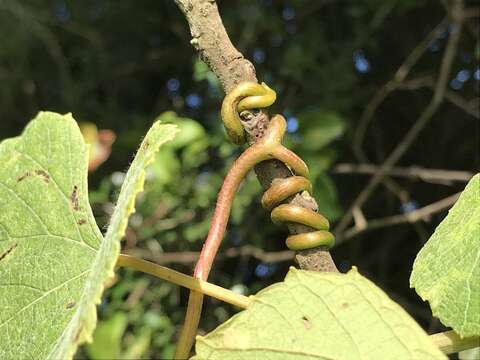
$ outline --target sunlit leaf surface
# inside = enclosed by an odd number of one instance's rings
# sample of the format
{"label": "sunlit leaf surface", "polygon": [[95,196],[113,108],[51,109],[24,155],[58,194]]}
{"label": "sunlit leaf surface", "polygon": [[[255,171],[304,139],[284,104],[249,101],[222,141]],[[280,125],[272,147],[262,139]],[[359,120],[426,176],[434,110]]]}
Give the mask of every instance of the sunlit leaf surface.
{"label": "sunlit leaf surface", "polygon": [[437,228],[432,236],[419,253],[414,263],[410,283],[421,297],[429,302],[434,316],[438,317],[445,325],[450,326],[462,336],[466,337],[480,335],[480,175],[476,174],[470,181],[460,197],[447,216]]}
{"label": "sunlit leaf surface", "polygon": [[113,275],[113,270],[119,251],[119,242],[124,233],[128,217],[133,210],[135,196],[142,188],[146,166],[152,159],[161,144],[173,138],[177,130],[173,125],[154,124],[144,140],[127,174],[105,240],[97,227],[88,202],[87,181],[88,150],[76,123],[70,114],[64,115],[42,111],[26,128],[21,136],[3,141],[0,146],[0,260],[0,359],[64,359],[72,356],[78,344],[90,338],[96,323],[95,305],[99,302],[105,284]]}
{"label": "sunlit leaf surface", "polygon": [[353,269],[347,274],[307,272],[291,268],[284,282],[270,286],[253,297],[252,305],[204,337],[197,337],[197,359],[444,359],[445,357],[431,342],[428,336],[412,318],[398,305],[376,286]]}

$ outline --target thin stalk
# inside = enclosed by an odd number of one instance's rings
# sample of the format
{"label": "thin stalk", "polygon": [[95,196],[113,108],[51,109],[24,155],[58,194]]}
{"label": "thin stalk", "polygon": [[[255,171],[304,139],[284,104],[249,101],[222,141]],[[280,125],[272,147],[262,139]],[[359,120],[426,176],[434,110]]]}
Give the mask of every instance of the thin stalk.
{"label": "thin stalk", "polygon": [[[224,182],[218,196],[216,206],[207,238],[204,244],[194,271],[194,277],[203,280],[207,280],[212,265],[216,254],[223,238],[229,217],[234,196],[241,182],[250,169],[257,163],[263,159],[263,154],[262,147],[257,143],[246,150],[235,162],[225,178]],[[182,328],[174,357],[179,359],[188,357],[193,344],[200,319],[203,303],[203,294],[197,291],[191,291],[190,294],[183,328]]]}
{"label": "thin stalk", "polygon": [[[127,255],[121,254],[118,259],[116,266],[132,268],[137,270],[190,289],[196,291],[202,295],[207,295],[246,310],[253,301],[250,297],[243,296],[221,287],[193,277],[159,265],[152,262]],[[428,336],[431,340],[443,353],[448,354],[456,353],[477,347],[480,347],[480,337],[473,337],[461,338],[458,334],[453,331],[447,331]]]}
{"label": "thin stalk", "polygon": [[215,298],[243,309],[247,308],[251,302],[250,298],[233,292],[224,288],[176,271],[156,264],[152,262],[127,255],[121,254],[118,259],[116,266],[123,267],[128,267],[152,275],[156,277],[176,284]]}
{"label": "thin stalk", "polygon": [[447,331],[439,333],[431,335],[430,334],[430,338],[435,345],[444,353],[447,354],[458,353],[458,352],[479,347],[480,347],[480,337],[471,337],[461,338],[458,334],[453,331]]}

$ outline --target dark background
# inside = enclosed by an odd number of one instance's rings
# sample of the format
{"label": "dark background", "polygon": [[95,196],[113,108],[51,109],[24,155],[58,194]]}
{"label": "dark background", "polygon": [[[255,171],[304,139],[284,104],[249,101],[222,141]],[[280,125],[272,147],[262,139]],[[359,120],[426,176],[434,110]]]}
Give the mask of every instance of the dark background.
{"label": "dark background", "polygon": [[[146,190],[137,201],[137,213],[132,217],[123,249],[190,274],[193,267],[191,252],[201,249],[222,178],[240,150],[228,142],[219,119],[219,108],[224,95],[216,79],[192,50],[188,25],[173,1],[51,0],[1,0],[0,13],[0,138],[15,137],[39,110],[71,112],[78,122],[94,122],[99,129],[112,129],[117,135],[110,158],[90,176],[90,199],[100,227],[105,228],[123,176],[143,135],[157,116],[185,127],[185,137],[162,150],[147,179]],[[234,44],[256,67],[258,77],[278,92],[274,110],[287,116],[289,134],[286,143],[305,159],[311,169],[315,195],[321,210],[335,225],[372,175],[340,174],[335,169],[339,163],[358,163],[362,160],[352,147],[362,115],[375,93],[388,81],[411,52],[446,15],[447,2],[403,0],[333,1],[247,1],[218,1],[224,24]],[[187,290],[123,269],[99,308],[100,326],[92,346],[80,350],[77,357],[121,356],[159,358],[171,356],[187,300]],[[446,100],[397,165],[475,172],[478,159],[478,99],[480,86],[478,16],[466,21],[448,80],[447,94],[461,99],[460,106]],[[354,265],[399,303],[430,333],[444,329],[431,315],[429,308],[409,287],[409,276],[415,256],[447,212],[442,210],[415,223],[390,226],[352,236],[331,251],[334,259],[342,272]],[[432,97],[432,86],[396,91],[385,98],[369,122],[361,148],[369,164],[380,165],[415,123]],[[271,252],[285,251],[286,229],[272,224],[259,202],[261,190],[254,175],[248,177],[238,195],[222,250],[249,245]],[[380,185],[361,209],[368,220],[413,211],[464,189],[465,181],[433,182],[411,177],[394,178],[394,188]],[[225,257],[216,262],[209,281],[248,295],[281,280],[293,261],[264,262],[251,256]],[[427,43],[425,52],[406,79],[438,79],[442,57],[451,28],[447,28]],[[234,307],[207,298],[201,331],[209,331],[235,313]],[[479,7],[479,1],[468,1],[466,6]],[[167,259],[163,254],[176,252]]]}

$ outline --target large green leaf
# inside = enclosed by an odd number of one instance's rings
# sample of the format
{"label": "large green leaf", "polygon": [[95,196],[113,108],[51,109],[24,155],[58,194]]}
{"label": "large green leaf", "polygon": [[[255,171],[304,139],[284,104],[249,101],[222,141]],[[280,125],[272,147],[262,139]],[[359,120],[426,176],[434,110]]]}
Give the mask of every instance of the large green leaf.
{"label": "large green leaf", "polygon": [[377,359],[445,359],[444,355],[432,344],[428,336],[412,318],[398,305],[376,286],[357,272],[355,268],[346,274],[313,272],[297,270],[292,268],[283,282],[270,286],[253,297],[253,301],[247,310],[241,312],[206,336],[197,338],[197,359]]}
{"label": "large green leaf", "polygon": [[87,179],[88,150],[76,123],[70,114],[64,115],[42,111],[26,128],[22,136],[4,141],[0,144],[0,282],[0,359],[38,358],[63,359],[71,357],[79,343],[90,339],[96,323],[95,305],[99,302],[104,285],[113,275],[113,270],[119,251],[119,242],[126,228],[128,216],[133,210],[135,196],[142,188],[146,167],[161,144],[171,139],[177,130],[174,126],[155,123],[146,136],[128,172],[106,235],[104,240],[96,225],[88,202]]}
{"label": "large green leaf", "polygon": [[463,337],[476,336],[480,335],[480,173],[472,178],[456,203],[445,218],[436,229],[433,235],[419,253],[414,263],[410,280],[410,284],[424,300],[428,300],[432,309],[433,315],[439,318],[443,324],[450,326]]}

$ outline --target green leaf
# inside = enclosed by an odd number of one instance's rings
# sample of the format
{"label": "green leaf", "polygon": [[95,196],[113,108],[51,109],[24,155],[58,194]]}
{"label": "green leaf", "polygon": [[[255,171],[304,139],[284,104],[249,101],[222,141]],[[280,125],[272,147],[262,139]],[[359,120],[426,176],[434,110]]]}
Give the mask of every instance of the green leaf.
{"label": "green leaf", "polygon": [[167,111],[159,115],[156,119],[156,121],[160,121],[163,123],[171,123],[177,126],[181,130],[179,134],[169,143],[167,147],[177,149],[185,147],[198,140],[206,136],[205,131],[201,124],[196,121],[192,119],[178,116],[175,112],[171,111]]}
{"label": "green leaf", "polygon": [[300,146],[304,149],[310,151],[315,151],[324,147],[334,140],[341,136],[345,129],[345,122],[341,116],[336,112],[317,110],[308,110],[298,115],[299,122],[301,131],[303,135],[303,140]]}
{"label": "green leaf", "polygon": [[253,297],[253,301],[247,310],[241,312],[204,337],[197,337],[197,359],[245,359],[249,358],[268,359],[440,359],[446,358],[432,343],[428,336],[406,312],[370,281],[360,275],[354,267],[348,274],[308,272],[291,268],[284,282],[275,284],[265,289]]}
{"label": "green leaf", "polygon": [[88,201],[87,176],[88,150],[76,123],[70,114],[64,115],[48,112],[41,112],[29,123],[21,136],[3,141],[0,145],[0,248],[0,338],[0,359],[36,358],[63,359],[71,357],[79,344],[90,339],[96,323],[95,305],[99,302],[104,286],[113,276],[113,270],[119,251],[119,242],[124,233],[129,215],[133,210],[135,196],[142,188],[146,168],[161,144],[171,139],[176,131],[175,126],[155,123],[146,136],[128,172],[106,235],[104,240],[96,225]]}
{"label": "green leaf", "polygon": [[461,337],[480,336],[480,179],[480,173],[472,178],[456,203],[449,212],[448,216],[439,225],[432,236],[419,253],[414,263],[409,286],[414,287],[423,300],[429,301],[434,316],[438,317],[445,326],[451,326]]}
{"label": "green leaf", "polygon": [[126,314],[117,311],[110,319],[100,322],[95,330],[93,342],[87,345],[86,348],[88,355],[93,359],[119,359],[121,354],[121,340],[128,324],[128,319]]}

